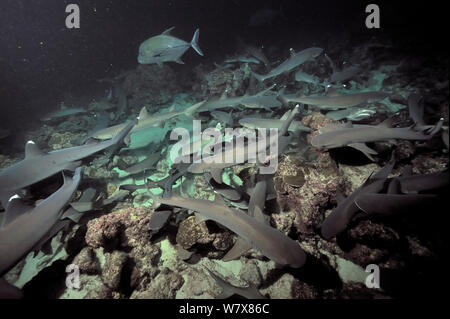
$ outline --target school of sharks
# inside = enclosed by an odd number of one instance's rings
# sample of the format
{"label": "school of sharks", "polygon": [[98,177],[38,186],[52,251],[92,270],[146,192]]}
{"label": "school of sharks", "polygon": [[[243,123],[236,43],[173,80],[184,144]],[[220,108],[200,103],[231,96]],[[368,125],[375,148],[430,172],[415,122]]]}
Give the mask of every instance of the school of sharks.
{"label": "school of sharks", "polygon": [[[0,298],[21,298],[40,271],[54,267],[61,273],[57,282],[45,282],[47,286],[56,285],[60,298],[225,298],[238,295],[247,298],[338,298],[347,296],[391,297],[389,290],[383,290],[383,271],[371,279],[376,289],[368,287],[366,265],[373,264],[382,269],[411,268],[414,258],[402,259],[400,251],[416,245],[429,258],[437,258],[436,253],[408,229],[418,226],[404,221],[418,220],[417,213],[433,214],[428,208],[443,202],[443,195],[448,186],[448,114],[429,104],[424,93],[412,86],[391,87],[382,81],[402,68],[402,61],[370,69],[370,53],[386,49],[386,44],[373,42],[361,45],[353,62],[343,62],[336,54],[318,46],[282,48],[283,56],[273,56],[262,46],[239,43],[236,54],[221,61],[209,62],[199,28],[192,27],[192,40],[185,41],[177,36],[175,26],[151,35],[140,44],[137,54],[138,68],[98,82],[107,84],[108,90],[103,99],[87,105],[65,105],[41,118],[42,124],[54,134],[71,133],[66,123],[86,121],[86,131],[73,133],[56,147],[36,140],[26,141],[23,159],[2,157],[0,173]],[[203,92],[159,104],[129,102],[139,93],[129,90],[129,83],[145,72],[164,84],[164,73],[177,73],[171,67],[183,63],[184,54],[197,54],[205,59]],[[65,268],[55,266],[58,260],[78,266],[81,276],[81,289],[67,288]],[[169,133],[182,126],[193,137],[180,141]],[[216,135],[195,134],[194,121],[201,121],[201,128],[212,127]],[[0,143],[14,133],[1,130]],[[38,269],[25,280],[28,266]],[[227,136],[225,128],[233,128],[237,135]],[[349,157],[360,162],[359,166],[347,164]],[[257,138],[247,137],[246,132],[257,132]],[[249,153],[255,148],[264,158]],[[275,168],[273,172],[266,173],[271,163]],[[349,246],[360,249],[353,255]]]}

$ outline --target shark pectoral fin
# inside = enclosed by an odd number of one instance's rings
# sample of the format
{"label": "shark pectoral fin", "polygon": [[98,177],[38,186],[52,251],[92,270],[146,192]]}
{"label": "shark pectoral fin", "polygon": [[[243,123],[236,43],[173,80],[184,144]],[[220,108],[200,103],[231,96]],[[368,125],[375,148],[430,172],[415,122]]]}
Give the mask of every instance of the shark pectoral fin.
{"label": "shark pectoral fin", "polygon": [[227,203],[225,201],[221,195],[217,193],[215,193],[215,196],[214,201],[216,204],[223,205],[228,207]]}
{"label": "shark pectoral fin", "polygon": [[65,165],[63,169],[64,170],[75,171],[76,168],[80,167],[80,166],[82,162],[83,161],[76,161],[74,162],[70,162]]}
{"label": "shark pectoral fin", "polygon": [[[70,225],[71,221],[67,219],[63,220],[61,220],[54,224],[47,234],[40,239],[31,250],[32,251],[34,252],[34,257],[37,257],[36,256],[40,250],[44,250],[44,245],[60,231],[60,230],[65,229]],[[51,251],[47,253],[43,252],[46,254],[49,254],[53,252]],[[52,249],[51,246],[50,249]]]}
{"label": "shark pectoral fin", "polygon": [[61,220],[65,219],[69,219],[75,222],[76,223],[78,223],[81,218],[83,214],[72,207],[71,207],[65,211],[61,217]]}
{"label": "shark pectoral fin", "polygon": [[180,59],[182,58],[179,58],[174,61],[175,62],[179,64],[186,64]]}
{"label": "shark pectoral fin", "polygon": [[26,159],[45,155],[48,153],[46,153],[39,148],[33,141],[29,141],[26,143],[25,150],[25,157]]}
{"label": "shark pectoral fin", "polygon": [[224,299],[228,298],[234,294],[234,291],[232,286],[226,282],[221,278],[205,267],[205,268],[216,282],[222,290],[222,291],[219,295],[214,298],[218,299]]}
{"label": "shark pectoral fin", "polygon": [[167,222],[172,214],[172,211],[168,210],[163,210],[165,211],[154,211],[154,213],[150,216],[149,225],[150,230],[155,231],[161,229]]}
{"label": "shark pectoral fin", "polygon": [[4,214],[0,228],[7,226],[10,223],[20,216],[29,212],[33,209],[33,207],[25,204],[21,198],[17,195],[13,195],[9,200],[7,205],[5,214]]}
{"label": "shark pectoral fin", "polygon": [[217,183],[222,184],[222,169],[218,168],[216,169],[211,169],[210,172],[212,177]]}
{"label": "shark pectoral fin", "polygon": [[348,144],[348,146],[360,151],[366,155],[370,160],[374,161],[373,157],[371,155],[379,154],[376,151],[370,148],[366,145],[363,143],[351,143],[353,144]]}
{"label": "shark pectoral fin", "polygon": [[204,216],[199,214],[199,213],[196,212],[194,213],[195,217],[195,224],[199,224],[207,220],[208,220],[208,218]]}
{"label": "shark pectoral fin", "polygon": [[237,259],[243,255],[250,249],[252,248],[251,244],[246,240],[241,237],[238,237],[234,245],[227,253],[222,259],[222,261],[226,262]]}

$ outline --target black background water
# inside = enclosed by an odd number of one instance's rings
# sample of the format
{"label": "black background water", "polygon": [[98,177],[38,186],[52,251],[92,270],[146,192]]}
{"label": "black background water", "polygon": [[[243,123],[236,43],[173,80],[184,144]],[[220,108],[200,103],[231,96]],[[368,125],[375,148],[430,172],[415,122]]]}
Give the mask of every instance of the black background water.
{"label": "black background water", "polygon": [[[359,1],[298,1],[180,0],[165,1],[159,0],[116,0],[112,1],[100,0],[0,0],[0,108],[1,126],[14,127],[24,121],[38,120],[44,111],[51,110],[68,95],[87,94],[99,78],[114,75],[121,71],[136,67],[138,46],[142,41],[175,25],[174,35],[187,41],[191,39],[195,28],[200,27],[200,46],[205,54],[204,59],[190,50],[183,58],[186,64],[175,66],[181,69],[191,68],[202,61],[221,61],[225,55],[235,53],[237,36],[253,45],[271,45],[300,50],[309,46],[321,46],[325,49],[331,38],[351,37],[353,41],[365,41],[374,36],[392,39],[405,54],[434,56],[445,52],[445,24],[446,12],[443,1],[373,1],[381,8],[381,30],[367,29],[364,23],[366,17],[365,6],[371,2]],[[262,7],[282,12],[270,23],[257,27],[249,26],[250,17]],[[65,6],[70,3],[78,4],[81,11],[81,28],[69,30],[65,26]]]}

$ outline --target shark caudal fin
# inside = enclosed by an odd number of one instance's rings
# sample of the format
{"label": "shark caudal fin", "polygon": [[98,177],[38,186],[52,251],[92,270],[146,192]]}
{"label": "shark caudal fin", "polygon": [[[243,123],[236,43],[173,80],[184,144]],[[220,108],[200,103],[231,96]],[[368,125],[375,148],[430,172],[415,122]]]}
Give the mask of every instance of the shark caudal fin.
{"label": "shark caudal fin", "polygon": [[199,55],[204,56],[204,55],[200,48],[198,44],[199,34],[199,29],[197,28],[195,32],[191,41],[191,45],[192,47]]}

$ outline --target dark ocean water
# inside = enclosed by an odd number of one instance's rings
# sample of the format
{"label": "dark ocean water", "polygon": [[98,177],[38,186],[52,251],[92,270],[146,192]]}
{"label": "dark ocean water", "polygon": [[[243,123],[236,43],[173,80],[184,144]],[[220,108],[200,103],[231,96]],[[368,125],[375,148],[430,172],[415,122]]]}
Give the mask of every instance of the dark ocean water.
{"label": "dark ocean water", "polygon": [[[2,70],[0,77],[1,88],[0,97],[2,118],[13,119],[37,108],[46,108],[68,92],[87,92],[95,80],[134,66],[139,45],[143,40],[172,26],[176,26],[176,36],[188,40],[197,26],[201,29],[201,45],[206,55],[204,59],[192,53],[185,56],[186,66],[176,66],[182,69],[206,60],[212,60],[234,52],[238,36],[247,43],[284,48],[296,47],[300,48],[315,45],[326,47],[328,40],[350,39],[353,43],[362,42],[374,36],[392,40],[403,53],[410,54],[435,55],[445,47],[445,42],[441,35],[444,29],[444,13],[438,2],[431,4],[425,2],[381,1],[381,29],[367,29],[364,24],[366,3],[362,1],[262,1],[202,0],[144,1],[134,0],[126,1],[82,0],[77,2],[81,11],[81,28],[69,30],[65,26],[65,8],[71,1],[47,0],[25,1],[2,0],[0,4],[0,66]],[[276,16],[258,26],[249,26],[252,15],[259,10],[267,8],[276,12]]]}

